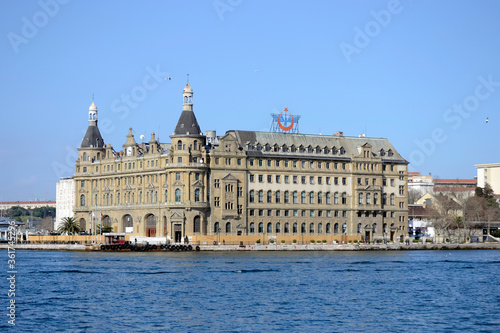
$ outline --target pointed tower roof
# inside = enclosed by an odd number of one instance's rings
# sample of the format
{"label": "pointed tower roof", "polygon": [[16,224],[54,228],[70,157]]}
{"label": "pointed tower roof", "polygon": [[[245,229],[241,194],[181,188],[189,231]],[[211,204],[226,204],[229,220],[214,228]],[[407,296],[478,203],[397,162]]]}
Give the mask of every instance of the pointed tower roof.
{"label": "pointed tower roof", "polygon": [[80,147],[83,148],[105,148],[104,142],[101,135],[97,125],[97,108],[93,100],[93,102],[89,108],[89,125]]}
{"label": "pointed tower roof", "polygon": [[193,95],[193,91],[188,82],[183,91],[183,110],[177,124],[173,135],[200,135],[201,131],[200,127],[193,111],[193,101],[192,99]]}
{"label": "pointed tower roof", "polygon": [[126,143],[122,147],[133,146],[137,144],[134,138],[132,127],[129,128],[129,134],[128,132]]}

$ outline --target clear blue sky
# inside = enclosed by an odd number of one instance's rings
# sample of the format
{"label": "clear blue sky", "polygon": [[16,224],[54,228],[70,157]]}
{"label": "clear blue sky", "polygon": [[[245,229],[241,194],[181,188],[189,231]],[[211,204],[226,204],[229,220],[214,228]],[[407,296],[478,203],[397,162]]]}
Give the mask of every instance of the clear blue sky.
{"label": "clear blue sky", "polygon": [[[477,174],[473,164],[500,162],[497,143],[500,137],[500,1],[373,1],[261,1],[251,0],[167,1],[75,1],[1,1],[0,5],[1,99],[2,103],[0,141],[0,201],[40,199],[55,199],[55,184],[59,177],[73,175],[76,149],[80,144],[88,124],[88,109],[94,93],[99,113],[99,123],[104,140],[120,151],[129,128],[133,127],[137,141],[142,133],[148,141],[152,131],[158,133],[162,142],[168,142],[182,109],[182,92],[188,72],[194,92],[194,109],[202,130],[217,130],[219,135],[230,129],[269,131],[272,113],[288,108],[291,113],[301,115],[300,132],[330,135],[341,129],[348,136],[387,137],[410,164],[409,170],[446,178],[472,178]],[[173,79],[156,81],[149,73],[155,71]],[[124,100],[131,95],[129,104]]]}

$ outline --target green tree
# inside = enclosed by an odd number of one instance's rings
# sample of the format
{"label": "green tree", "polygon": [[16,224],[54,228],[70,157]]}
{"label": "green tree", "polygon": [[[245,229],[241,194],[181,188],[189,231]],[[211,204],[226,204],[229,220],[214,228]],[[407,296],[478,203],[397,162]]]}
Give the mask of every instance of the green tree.
{"label": "green tree", "polygon": [[111,231],[113,230],[111,226],[107,224],[102,224],[104,225],[98,225],[97,228],[97,234],[113,232]]}
{"label": "green tree", "polygon": [[81,229],[79,223],[72,217],[67,217],[63,218],[63,224],[59,226],[58,230],[57,231],[61,234],[73,235],[78,233]]}

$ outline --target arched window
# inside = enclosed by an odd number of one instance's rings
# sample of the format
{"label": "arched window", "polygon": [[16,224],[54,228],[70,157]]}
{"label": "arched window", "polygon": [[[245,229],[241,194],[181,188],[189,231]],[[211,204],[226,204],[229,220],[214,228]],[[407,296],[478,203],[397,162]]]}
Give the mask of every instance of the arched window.
{"label": "arched window", "polygon": [[[164,201],[167,202],[168,200],[168,190],[165,190],[164,197]],[[142,191],[141,194],[142,196]],[[142,198],[141,201],[142,203]]]}
{"label": "arched window", "polygon": [[201,222],[200,224],[201,219],[200,216],[196,216],[194,219],[193,224],[193,232],[198,233],[199,233],[201,229],[200,226],[201,228]]}
{"label": "arched window", "polygon": [[370,193],[367,193],[366,196],[366,204],[371,204],[371,197]]}
{"label": "arched window", "polygon": [[296,228],[298,228],[297,223],[294,223],[293,226],[293,233],[297,233],[298,229]]}
{"label": "arched window", "polygon": [[314,233],[314,224],[312,223],[310,223],[309,232],[310,234]]}
{"label": "arched window", "polygon": [[180,189],[176,189],[175,192],[175,201],[177,202],[181,202],[181,191]]}
{"label": "arched window", "polygon": [[363,195],[364,194],[360,193],[358,195],[358,201],[359,199],[358,203],[360,204],[363,204]]}
{"label": "arched window", "polygon": [[374,193],[374,205],[377,205],[378,203],[378,193]]}
{"label": "arched window", "polygon": [[255,232],[254,228],[255,228],[253,221],[251,224],[250,222],[250,231],[248,232],[253,233]]}
{"label": "arched window", "polygon": [[298,195],[297,191],[294,191],[293,194],[293,203],[296,204],[298,203]]}
{"label": "arched window", "polygon": [[226,225],[226,233],[231,233],[231,222],[227,222]]}
{"label": "arched window", "polygon": [[261,203],[263,202],[263,190],[259,190],[258,195],[258,202]]}
{"label": "arched window", "polygon": [[387,233],[387,225],[385,222],[383,225],[383,233]]}
{"label": "arched window", "polygon": [[286,191],[284,193],[284,203],[287,204],[289,203],[289,193],[290,192]]}
{"label": "arched window", "polygon": [[275,196],[275,203],[280,203],[280,191],[276,191]]}
{"label": "arched window", "polygon": [[264,223],[260,222],[258,227],[258,231],[259,233],[263,233],[263,224]]}
{"label": "arched window", "polygon": [[301,193],[301,203],[304,204],[306,203],[306,193],[307,192],[303,191]]}
{"label": "arched window", "polygon": [[383,195],[382,204],[385,205],[387,204],[387,195],[385,192]]}
{"label": "arched window", "polygon": [[377,225],[378,224],[374,223],[373,222],[372,229],[373,234],[377,233]]}
{"label": "arched window", "polygon": [[342,228],[342,233],[345,234],[347,233],[347,224],[345,223],[343,223]]}
{"label": "arched window", "polygon": [[276,224],[275,231],[276,229],[276,233],[280,233],[281,232],[280,228],[280,224],[278,221]]}
{"label": "arched window", "polygon": [[177,144],[177,148],[178,150],[182,150],[182,142],[180,139]]}
{"label": "arched window", "polygon": [[335,192],[334,195],[334,204],[338,204],[339,196],[338,192]]}
{"label": "arched window", "polygon": [[390,203],[391,205],[395,205],[395,197],[393,192],[390,196]]}
{"label": "arched window", "polygon": [[200,189],[195,189],[194,193],[195,199],[194,197],[195,201],[195,202],[199,202],[200,200]]}
{"label": "arched window", "polygon": [[267,192],[267,201],[268,203],[272,203],[272,191],[270,190],[268,191]]}
{"label": "arched window", "polygon": [[314,193],[312,190],[309,194],[309,202],[310,204],[314,204]]}
{"label": "arched window", "polygon": [[272,233],[272,224],[270,221],[267,225],[267,231],[268,235],[270,233]]}
{"label": "arched window", "polygon": [[343,192],[342,195],[342,204],[347,204],[347,196],[346,192]]}
{"label": "arched window", "polygon": [[219,222],[216,222],[214,225],[214,233],[216,233],[220,232]]}
{"label": "arched window", "polygon": [[301,226],[301,233],[306,233],[306,223],[302,223]]}
{"label": "arched window", "polygon": [[331,233],[331,225],[332,224],[328,223],[326,225],[326,232],[327,234]]}
{"label": "arched window", "polygon": [[85,151],[83,154],[83,161],[87,161],[87,154]]}
{"label": "arched window", "polygon": [[339,225],[340,224],[336,223],[334,225],[334,234],[338,234],[339,232]]}
{"label": "arched window", "polygon": [[358,223],[357,228],[357,233],[360,234],[361,234],[362,228],[362,224],[360,223]]}
{"label": "arched window", "polygon": [[250,203],[253,203],[255,199],[254,196],[255,196],[254,194],[254,190],[251,190],[249,194],[249,199]]}
{"label": "arched window", "polygon": [[331,196],[330,192],[327,192],[326,195],[326,204],[331,204]]}
{"label": "arched window", "polygon": [[318,226],[318,234],[324,233],[323,232],[323,227],[322,223],[319,223]]}
{"label": "arched window", "polygon": [[197,140],[195,140],[193,145],[193,149],[195,150],[198,150],[198,145]]}
{"label": "arched window", "polygon": [[284,226],[284,233],[289,233],[289,224],[287,221]]}
{"label": "arched window", "polygon": [[322,192],[318,192],[318,204],[322,204]]}
{"label": "arched window", "polygon": [[85,195],[82,194],[80,197],[80,206],[85,206]]}

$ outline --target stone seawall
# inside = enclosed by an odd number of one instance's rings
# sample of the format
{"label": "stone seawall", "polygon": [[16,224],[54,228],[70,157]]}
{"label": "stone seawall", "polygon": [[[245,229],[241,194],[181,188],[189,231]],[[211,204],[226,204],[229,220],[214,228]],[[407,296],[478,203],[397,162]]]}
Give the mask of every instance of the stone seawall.
{"label": "stone seawall", "polygon": [[[250,245],[242,246],[234,245],[200,245],[200,251],[389,251],[412,250],[460,250],[483,249],[500,249],[500,243],[468,243],[466,244],[412,244],[408,245],[404,244],[355,244],[311,245]],[[100,250],[98,246],[93,247],[80,244],[17,244],[13,247],[17,250],[45,250],[68,251],[95,251]],[[0,250],[7,250],[10,246],[7,244],[0,244]]]}

